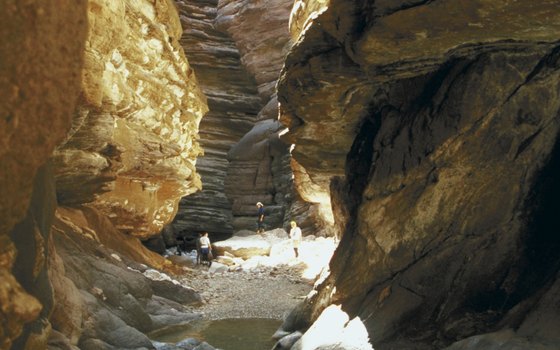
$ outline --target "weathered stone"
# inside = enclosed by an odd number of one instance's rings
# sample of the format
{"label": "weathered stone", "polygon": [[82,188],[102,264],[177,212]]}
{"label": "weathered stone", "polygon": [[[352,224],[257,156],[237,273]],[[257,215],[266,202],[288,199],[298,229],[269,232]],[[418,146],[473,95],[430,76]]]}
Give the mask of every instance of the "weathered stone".
{"label": "weathered stone", "polygon": [[[180,235],[194,236],[198,232],[207,231],[219,240],[227,239],[232,232],[242,229],[255,230],[256,213],[255,202],[264,202],[267,209],[265,225],[268,229],[287,226],[287,221],[297,219],[312,227],[311,220],[306,220],[307,212],[291,210],[292,202],[304,203],[298,197],[294,197],[288,145],[280,142],[278,135],[284,128],[277,123],[278,105],[274,88],[287,51],[291,44],[288,28],[288,19],[292,4],[291,0],[254,2],[248,1],[216,1],[191,0],[178,2],[186,32],[184,43],[187,53],[205,92],[209,97],[210,112],[201,123],[201,141],[206,153],[197,164],[204,186],[203,191],[184,199],[174,224]],[[250,156],[244,154],[249,149]]]}
{"label": "weathered stone", "polygon": [[175,284],[170,281],[159,281],[151,280],[150,283],[153,290],[155,294],[168,299],[174,301],[183,305],[193,304],[197,304],[201,302],[201,298],[199,294],[191,288],[184,287],[180,285]]}
{"label": "weathered stone", "polygon": [[370,344],[367,331],[359,318],[349,319],[348,315],[337,306],[331,305],[325,309],[317,319],[311,328],[299,338],[291,348],[293,350],[315,349],[318,350],[342,350],[346,349],[365,350],[374,350]]}
{"label": "weathered stone", "polygon": [[209,232],[220,239],[225,239],[232,234],[232,220],[231,203],[226,194],[224,186],[228,165],[226,155],[230,147],[236,143],[252,126],[261,105],[255,82],[242,65],[239,54],[234,42],[229,35],[214,28],[217,12],[218,0],[176,0],[184,30],[181,42],[203,90],[207,97],[210,111],[201,122],[200,131],[200,142],[205,154],[197,163],[197,170],[201,175],[203,186],[202,191],[184,198],[181,202],[181,207],[173,223],[176,234],[194,237],[200,232]]}
{"label": "weathered stone", "polygon": [[64,144],[59,147],[55,155],[58,182],[57,187],[59,201],[64,204],[77,204],[90,203],[108,216],[119,230],[144,239],[158,234],[175,215],[180,197],[200,189],[200,179],[195,170],[196,157],[201,153],[197,139],[198,125],[207,108],[205,97],[199,89],[195,76],[186,59],[179,43],[182,31],[177,12],[172,2],[167,0],[133,2],[96,0],[89,3],[89,27],[82,84],[82,102],[75,112],[72,128]]}
{"label": "weathered stone", "polygon": [[[508,1],[373,2],[332,0],[328,2],[300,1],[291,20],[295,45],[288,56],[279,85],[281,120],[290,128],[285,140],[296,144],[292,154],[300,169],[295,181],[303,196],[330,197],[341,241],[331,264],[331,273],[304,306],[296,323],[304,327],[307,321],[316,319],[327,305],[340,303],[350,316],[363,319],[375,349],[404,348],[424,349],[443,348],[456,340],[497,329],[517,328],[535,306],[532,302],[557,279],[559,240],[550,228],[555,216],[550,209],[560,192],[552,179],[558,176],[559,153],[558,143],[560,99],[559,27],[555,24],[560,12],[557,2],[519,3],[512,7]],[[546,333],[547,342],[556,343],[558,336]],[[519,310],[514,318],[506,315],[514,309]],[[546,317],[546,323],[555,325],[558,321]]]}
{"label": "weathered stone", "polygon": [[146,306],[146,310],[150,315],[152,321],[153,329],[156,330],[169,326],[187,323],[194,320],[202,318],[201,314],[196,314],[189,311],[181,304],[165,298],[157,296],[155,296],[149,300]]}
{"label": "weathered stone", "polygon": [[[26,216],[32,194],[34,179],[38,169],[45,163],[56,145],[63,140],[71,122],[71,113],[77,102],[86,30],[86,2],[61,0],[33,1],[25,3],[7,0],[1,0],[0,4],[2,23],[0,27],[0,151],[0,262],[0,278],[2,282],[0,289],[0,349],[10,348],[13,340],[20,335],[25,324],[37,319],[43,309],[37,299],[29,294],[11,273],[18,254],[20,260],[26,257],[33,266],[30,275],[20,276],[25,279],[28,286],[33,287],[33,294],[40,293],[34,286],[37,279],[44,285],[43,272],[45,252],[40,249],[46,241],[40,236],[47,231],[28,232],[26,236],[38,250],[17,253],[16,247],[8,236],[13,227]],[[44,334],[44,319],[37,323],[37,334]],[[46,306],[43,315],[47,314],[51,306]],[[45,347],[45,343],[36,345]]]}
{"label": "weathered stone", "polygon": [[276,344],[274,345],[273,350],[287,350],[291,349],[294,344],[302,337],[302,333],[298,331],[292,333],[288,333],[280,338]]}
{"label": "weathered stone", "polygon": [[[259,94],[265,103],[257,118],[258,122],[252,128],[228,154],[230,162],[226,184],[227,193],[232,202],[233,222],[234,230],[247,229],[255,229],[256,213],[255,202],[263,202],[266,209],[265,228],[269,230],[285,226],[287,221],[291,220],[290,209],[292,202],[298,199],[293,197],[292,173],[289,164],[289,145],[279,141],[279,134],[285,130],[277,121],[278,111],[278,104],[275,91],[276,82],[286,54],[292,45],[288,30],[289,15],[293,2],[289,0],[261,1],[263,2],[220,0],[218,8],[217,26],[231,35],[234,39],[241,55],[243,64],[254,77],[258,84]],[[245,152],[252,155],[246,157]]]}
{"label": "weathered stone", "polygon": [[255,256],[268,255],[270,252],[271,244],[258,235],[252,235],[254,236],[240,237],[233,237],[227,240],[216,242],[212,244],[215,254],[222,255],[227,252],[237,257],[240,257],[244,259],[248,259]]}
{"label": "weathered stone", "polygon": [[89,327],[85,328],[78,345],[82,349],[123,349],[152,348],[151,341],[142,333],[136,329],[128,325],[110,311],[98,303],[95,297],[85,292],[81,292],[87,305],[86,309],[87,313],[83,320]]}

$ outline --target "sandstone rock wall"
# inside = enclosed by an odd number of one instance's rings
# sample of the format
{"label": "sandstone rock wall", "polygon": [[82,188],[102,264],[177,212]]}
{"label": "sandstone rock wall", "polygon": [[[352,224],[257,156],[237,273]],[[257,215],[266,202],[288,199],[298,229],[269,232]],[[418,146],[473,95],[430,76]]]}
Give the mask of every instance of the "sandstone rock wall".
{"label": "sandstone rock wall", "polygon": [[[1,1],[0,10],[3,21],[0,27],[0,116],[0,159],[0,187],[3,199],[0,209],[0,299],[0,349],[46,349],[48,342],[65,349],[76,345],[85,324],[107,327],[108,323],[85,322],[81,316],[95,314],[96,305],[78,292],[65,274],[69,270],[56,254],[50,231],[57,202],[75,205],[86,202],[106,214],[97,214],[104,233],[113,234],[101,242],[90,227],[73,233],[90,237],[93,246],[103,245],[129,253],[128,257],[156,267],[170,268],[164,259],[145,250],[136,238],[121,235],[128,231],[142,237],[157,233],[170,217],[179,198],[200,186],[193,164],[200,149],[196,141],[198,123],[206,108],[205,100],[188,65],[178,41],[181,32],[178,16],[172,2],[112,1],[31,1],[25,2]],[[49,168],[44,166],[56,146],[62,144],[56,152],[53,168],[57,177],[56,198],[54,179]],[[122,318],[133,317],[134,309],[123,312]],[[125,326],[124,321],[113,318],[108,321]],[[90,267],[83,265],[77,270],[76,276]],[[72,228],[79,227],[71,220],[66,223]],[[144,344],[152,346],[144,336]],[[172,307],[169,302],[162,307]]]}
{"label": "sandstone rock wall", "polygon": [[176,9],[172,0],[144,1],[115,1],[91,0],[88,4],[88,21],[89,27],[82,80],[82,98],[74,116],[72,128],[64,144],[60,146],[54,156],[56,169],[58,199],[60,203],[71,205],[87,203],[107,214],[120,230],[144,239],[159,233],[165,224],[171,221],[176,212],[179,198],[200,189],[200,180],[195,168],[196,158],[201,152],[197,139],[198,125],[207,108],[206,99],[198,87],[195,76],[185,57],[179,41],[182,32]]}
{"label": "sandstone rock wall", "polygon": [[279,87],[282,121],[291,128],[285,139],[296,144],[292,155],[307,176],[297,186],[331,198],[337,226],[343,238],[331,263],[331,273],[302,308],[294,312],[287,328],[305,328],[330,304],[340,304],[351,317],[358,316],[365,325],[376,349],[406,348],[423,349],[443,348],[460,339],[509,328],[518,332],[490,334],[457,344],[453,349],[465,349],[479,338],[498,349],[500,341],[554,349],[560,342],[559,337],[545,330],[560,324],[560,318],[542,310],[542,304],[551,305],[558,274],[560,241],[554,230],[552,205],[560,190],[553,180],[558,174],[558,139],[560,124],[560,61],[558,3],[550,1],[536,3],[497,1],[374,2],[333,0],[320,6],[311,2],[301,2],[316,11],[295,11],[291,22],[296,43],[286,61]]}
{"label": "sandstone rock wall", "polygon": [[[34,181],[39,168],[44,165],[54,148],[64,137],[71,123],[71,114],[79,95],[79,88],[87,26],[86,22],[87,8],[85,1],[48,0],[23,2],[2,0],[0,4],[0,81],[0,182],[0,278],[0,349],[9,349],[20,335],[18,345],[25,344],[29,337],[29,328],[34,327],[37,332],[35,348],[45,348],[46,342],[43,332],[47,326],[44,317],[50,309],[47,287],[42,297],[36,291],[44,286],[44,278],[46,253],[44,236],[48,231],[49,210],[41,211],[41,207],[28,211],[32,195]],[[14,226],[26,217],[28,226],[34,219],[40,227],[25,231],[14,231]],[[36,198],[49,198],[41,193],[35,193]],[[38,182],[42,183],[46,176],[40,176]]]}

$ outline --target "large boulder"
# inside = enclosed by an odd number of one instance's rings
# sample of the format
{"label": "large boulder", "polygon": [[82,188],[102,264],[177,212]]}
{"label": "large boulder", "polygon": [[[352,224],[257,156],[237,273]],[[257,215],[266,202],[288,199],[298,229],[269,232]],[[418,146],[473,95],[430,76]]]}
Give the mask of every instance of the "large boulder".
{"label": "large boulder", "polygon": [[253,236],[237,237],[233,237],[227,240],[216,242],[212,244],[215,254],[220,255],[224,255],[225,252],[244,259],[248,259],[255,256],[266,256],[270,254],[271,244],[262,237],[258,235],[251,235]]}

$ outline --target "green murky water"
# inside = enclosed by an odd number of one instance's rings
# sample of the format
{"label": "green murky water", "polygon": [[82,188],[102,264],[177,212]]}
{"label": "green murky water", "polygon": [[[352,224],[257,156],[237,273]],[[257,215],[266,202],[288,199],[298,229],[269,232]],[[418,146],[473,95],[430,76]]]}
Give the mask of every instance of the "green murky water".
{"label": "green murky water", "polygon": [[150,336],[154,340],[162,342],[175,343],[188,338],[194,338],[205,341],[214,347],[225,350],[270,350],[276,342],[271,337],[280,326],[283,321],[271,319],[222,319],[224,320],[206,321],[195,321],[191,324],[178,327],[169,328],[155,333]]}

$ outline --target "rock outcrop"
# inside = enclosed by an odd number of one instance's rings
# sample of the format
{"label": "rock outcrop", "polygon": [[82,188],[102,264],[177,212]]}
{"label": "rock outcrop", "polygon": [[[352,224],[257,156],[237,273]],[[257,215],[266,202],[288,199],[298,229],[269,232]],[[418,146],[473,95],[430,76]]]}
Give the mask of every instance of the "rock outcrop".
{"label": "rock outcrop", "polygon": [[[52,203],[54,198],[49,192],[53,187],[48,185],[48,168],[39,169],[44,165],[55,146],[63,140],[71,123],[71,116],[79,95],[79,88],[87,26],[86,21],[87,7],[85,2],[54,0],[22,2],[1,0],[0,5],[1,23],[0,30],[0,154],[0,270],[0,349],[10,348],[19,336],[18,345],[26,344],[30,336],[30,327],[36,331],[33,345],[43,349],[46,344],[45,329],[49,328],[44,317],[51,309],[49,290],[45,278],[46,243],[44,234],[48,234],[48,224],[52,217],[52,205],[44,208],[38,204],[33,208],[29,209],[35,181],[37,189],[33,196],[43,203]],[[23,231],[13,229],[17,223],[31,229]],[[37,289],[43,289],[42,295]]]}
{"label": "rock outcrop", "polygon": [[[178,15],[171,1],[48,1],[2,1],[0,5],[3,22],[0,28],[0,94],[4,97],[0,103],[0,161],[0,184],[3,200],[0,206],[0,305],[0,349],[39,349],[68,349],[79,345],[83,349],[112,345],[121,348],[153,346],[143,333],[161,326],[190,320],[194,315],[155,294],[179,295],[186,304],[198,299],[193,293],[162,283],[141,282],[147,277],[132,277],[129,268],[143,268],[135,261],[176,273],[171,263],[143,248],[138,239],[123,233],[131,233],[141,238],[157,234],[174,213],[179,198],[201,186],[193,165],[200,150],[196,140],[199,122],[206,109],[206,103],[178,42],[181,32]],[[65,228],[53,238],[50,231],[58,201],[76,208],[58,210],[64,213],[55,220],[55,229]],[[177,314],[161,314],[161,308],[180,310]],[[58,144],[54,161],[45,165]],[[117,259],[122,253],[127,264]],[[96,283],[106,283],[101,289]]]}
{"label": "rock outcrop", "polygon": [[85,64],[82,76],[82,98],[74,116],[72,128],[65,142],[57,150],[54,157],[56,170],[58,200],[61,204],[72,205],[88,203],[106,214],[120,230],[144,239],[160,233],[165,224],[174,218],[180,198],[200,188],[200,180],[195,168],[196,158],[201,152],[197,139],[199,121],[207,110],[206,99],[198,87],[195,76],[186,59],[179,41],[182,31],[174,3],[170,0],[129,2],[121,1],[90,0],[89,4],[87,45],[85,53]]}
{"label": "rock outcrop", "polygon": [[[497,349],[501,343],[558,348],[559,336],[547,330],[560,325],[558,305],[553,306],[558,278],[560,241],[555,229],[554,204],[560,195],[560,188],[552,180],[559,175],[560,80],[559,9],[558,2],[460,1],[334,1],[297,1],[291,22],[295,44],[287,59],[279,85],[282,121],[291,129],[285,139],[296,144],[292,155],[306,177],[296,180],[300,192],[331,197],[337,228],[343,236],[330,266],[331,270],[314,295],[290,317],[284,328],[307,328],[329,304],[339,304],[351,318],[358,317],[364,323],[375,349],[405,348],[424,349],[444,348],[466,337],[450,349],[467,349],[480,340]],[[554,311],[544,311],[543,304],[552,307]]]}
{"label": "rock outcrop", "polygon": [[81,349],[120,348],[152,348],[151,340],[144,334],[174,324],[189,322],[200,317],[187,309],[186,305],[200,303],[200,296],[191,289],[164,279],[162,274],[153,270],[149,270],[146,264],[165,270],[172,271],[173,265],[160,256],[144,248],[138,239],[125,234],[113,227],[111,221],[96,210],[88,208],[81,210],[60,208],[53,225],[53,243],[50,250],[51,258],[49,271],[54,288],[55,306],[50,321],[57,334],[57,341],[77,346]]}

